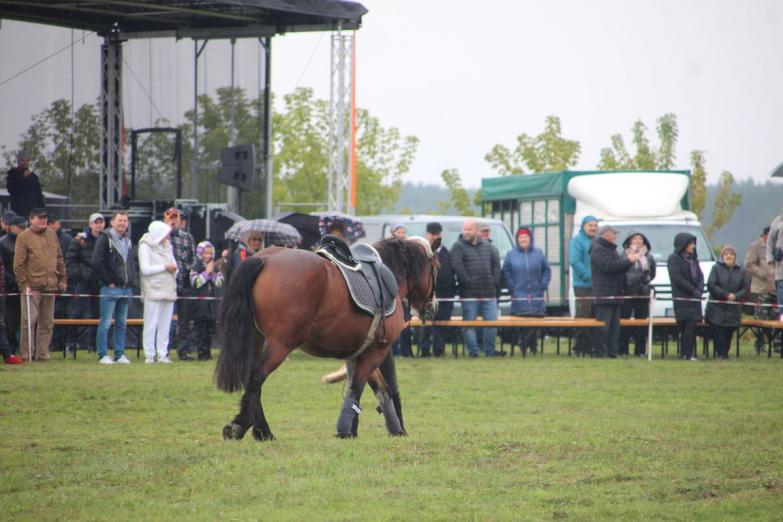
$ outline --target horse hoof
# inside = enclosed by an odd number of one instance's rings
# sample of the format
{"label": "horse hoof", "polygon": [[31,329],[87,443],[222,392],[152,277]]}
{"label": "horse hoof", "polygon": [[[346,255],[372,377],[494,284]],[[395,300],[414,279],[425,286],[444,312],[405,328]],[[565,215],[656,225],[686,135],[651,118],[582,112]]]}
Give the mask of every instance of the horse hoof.
{"label": "horse hoof", "polygon": [[253,438],[257,441],[271,441],[276,439],[274,435],[270,432],[265,434],[260,430],[253,428],[252,433]]}
{"label": "horse hoof", "polygon": [[338,433],[334,436],[337,438],[344,439],[350,439],[357,438],[357,435],[356,435],[352,433],[347,433],[341,434],[343,433]]}
{"label": "horse hoof", "polygon": [[404,430],[397,433],[390,433],[390,436],[397,437],[404,437],[408,436],[407,432]]}
{"label": "horse hoof", "polygon": [[224,440],[241,440],[245,434],[246,430],[239,425],[234,423],[228,423],[223,429],[223,436]]}

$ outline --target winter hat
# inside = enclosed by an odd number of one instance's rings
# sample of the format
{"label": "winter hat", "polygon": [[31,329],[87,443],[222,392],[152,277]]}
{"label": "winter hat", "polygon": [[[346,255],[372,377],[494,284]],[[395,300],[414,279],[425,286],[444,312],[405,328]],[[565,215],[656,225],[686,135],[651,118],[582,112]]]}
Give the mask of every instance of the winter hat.
{"label": "winter hat", "polygon": [[393,234],[399,230],[400,229],[406,229],[406,228],[402,223],[398,223],[394,225],[393,225],[391,229],[391,233]]}
{"label": "winter hat", "polygon": [[152,221],[148,227],[148,232],[152,240],[158,245],[171,231],[171,227],[165,223],[161,221]]}
{"label": "winter hat", "polygon": [[516,232],[516,236],[517,240],[521,235],[526,235],[532,238],[532,233],[530,229],[528,227],[524,226],[520,226]]}
{"label": "winter hat", "polygon": [[17,215],[14,211],[9,210],[2,214],[2,222],[6,224],[6,225],[10,225],[11,221],[18,216]]}
{"label": "winter hat", "polygon": [[729,252],[733,253],[736,258],[737,252],[734,246],[730,245],[724,245],[722,249],[721,250],[721,257],[722,259],[725,254],[725,253]]}
{"label": "winter hat", "polygon": [[205,240],[199,243],[196,248],[196,254],[199,259],[203,258],[204,252],[208,249],[212,250],[213,256],[214,257],[215,248],[211,242]]}

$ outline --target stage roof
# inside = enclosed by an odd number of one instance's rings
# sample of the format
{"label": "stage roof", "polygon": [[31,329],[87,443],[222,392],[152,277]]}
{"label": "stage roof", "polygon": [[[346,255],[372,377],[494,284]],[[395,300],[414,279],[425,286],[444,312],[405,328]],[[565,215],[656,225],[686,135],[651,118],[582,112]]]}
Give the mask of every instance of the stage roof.
{"label": "stage roof", "polygon": [[339,24],[345,30],[358,29],[363,15],[368,11],[361,3],[336,0],[155,0],[87,1],[48,0],[18,1],[0,0],[0,19],[46,24],[95,32],[103,36],[111,35],[119,39],[166,37],[189,38],[236,38],[266,36],[290,32],[336,30]]}

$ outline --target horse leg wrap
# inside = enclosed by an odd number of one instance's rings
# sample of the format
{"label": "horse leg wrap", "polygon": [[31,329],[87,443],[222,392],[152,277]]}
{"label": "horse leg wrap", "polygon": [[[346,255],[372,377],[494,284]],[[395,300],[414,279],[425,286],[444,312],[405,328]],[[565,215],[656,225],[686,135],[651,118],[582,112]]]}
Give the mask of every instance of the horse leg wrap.
{"label": "horse leg wrap", "polygon": [[399,392],[392,395],[391,399],[393,403],[396,414],[398,418],[401,429],[404,433],[405,430],[403,418],[401,402]]}
{"label": "horse leg wrap", "polygon": [[378,398],[380,403],[386,426],[388,432],[393,435],[398,435],[402,433],[402,428],[392,399],[386,395],[379,395]]}
{"label": "horse leg wrap", "polygon": [[352,398],[345,398],[338,419],[336,428],[338,437],[352,437],[354,420],[361,411],[358,401]]}

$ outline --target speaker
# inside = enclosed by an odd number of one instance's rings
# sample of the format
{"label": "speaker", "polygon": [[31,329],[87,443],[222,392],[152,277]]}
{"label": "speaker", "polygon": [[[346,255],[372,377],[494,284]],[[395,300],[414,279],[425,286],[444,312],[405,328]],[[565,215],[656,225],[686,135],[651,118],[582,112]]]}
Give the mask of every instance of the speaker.
{"label": "speaker", "polygon": [[246,145],[240,145],[223,149],[221,153],[221,167],[218,173],[218,181],[224,184],[236,187],[242,190],[248,191],[252,189],[256,168],[256,153],[254,144],[248,144]]}

